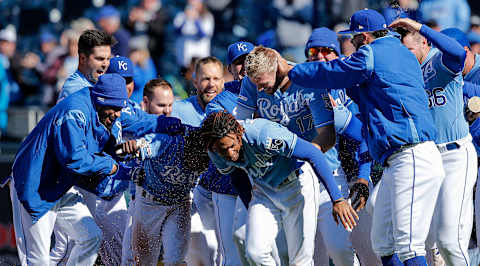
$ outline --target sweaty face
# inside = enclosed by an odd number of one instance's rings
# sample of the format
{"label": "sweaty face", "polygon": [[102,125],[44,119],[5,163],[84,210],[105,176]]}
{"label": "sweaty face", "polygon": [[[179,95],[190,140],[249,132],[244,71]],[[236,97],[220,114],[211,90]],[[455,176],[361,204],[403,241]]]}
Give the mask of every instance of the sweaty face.
{"label": "sweaty face", "polygon": [[257,90],[260,91],[265,91],[265,93],[270,94],[274,94],[278,87],[279,82],[277,82],[277,77],[276,72],[268,72],[266,73],[260,74],[255,77],[251,78],[252,82],[257,86]]}
{"label": "sweaty face", "polygon": [[115,120],[119,118],[121,114],[121,109],[123,108],[117,107],[108,107],[100,106],[102,107],[97,107],[97,112],[100,122],[109,130],[111,129]]}
{"label": "sweaty face", "polygon": [[143,104],[144,108],[147,113],[161,115],[170,116],[172,110],[172,106],[174,102],[174,96],[172,91],[170,88],[166,89],[165,88],[157,87],[154,92],[151,99],[144,95]]}
{"label": "sweaty face", "polygon": [[[105,73],[110,63],[111,51],[110,46],[97,46],[92,49],[92,53],[86,58],[86,62],[87,70],[86,76],[89,80],[93,82],[97,82],[99,76]],[[81,56],[87,56],[82,54]]]}
{"label": "sweaty face", "polygon": [[329,61],[339,58],[334,49],[327,47],[311,47],[313,48],[309,48],[307,61],[311,62],[316,61],[322,62]]}
{"label": "sweaty face", "polygon": [[220,139],[215,142],[213,148],[215,152],[216,152],[223,158],[230,161],[237,161],[239,157],[242,144],[241,137],[237,135],[231,133]]}
{"label": "sweaty face", "polygon": [[218,94],[222,91],[224,83],[223,72],[222,67],[217,64],[213,63],[207,63],[199,67],[198,71],[195,75],[194,84],[197,90],[197,94],[205,106]]}

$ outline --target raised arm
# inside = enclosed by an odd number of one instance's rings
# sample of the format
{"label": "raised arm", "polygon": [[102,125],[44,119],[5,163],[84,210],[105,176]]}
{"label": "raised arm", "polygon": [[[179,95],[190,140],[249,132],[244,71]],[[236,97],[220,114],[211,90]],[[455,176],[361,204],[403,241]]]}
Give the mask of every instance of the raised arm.
{"label": "raised arm", "polygon": [[287,73],[291,81],[301,86],[312,88],[329,88],[333,89],[346,88],[351,88],[362,83],[370,77],[373,67],[373,54],[369,45],[364,45],[356,52],[346,59],[338,59],[327,62],[310,62],[298,64]]}
{"label": "raised arm", "polygon": [[442,60],[443,64],[450,70],[455,73],[459,72],[463,69],[466,56],[466,52],[462,46],[455,40],[451,38],[446,35],[436,31],[432,29],[427,26],[408,18],[402,18],[396,20],[390,24],[390,27],[401,27],[405,28],[410,31],[414,31],[418,32],[422,35],[437,48],[443,53]]}

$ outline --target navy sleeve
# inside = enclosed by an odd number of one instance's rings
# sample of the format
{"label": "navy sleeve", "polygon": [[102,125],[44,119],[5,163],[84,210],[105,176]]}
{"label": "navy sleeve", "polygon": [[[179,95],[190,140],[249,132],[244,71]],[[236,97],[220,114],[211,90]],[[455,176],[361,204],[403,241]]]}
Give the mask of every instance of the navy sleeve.
{"label": "navy sleeve", "polygon": [[450,70],[455,73],[457,73],[463,70],[464,65],[466,57],[466,52],[462,46],[455,40],[451,38],[446,35],[436,31],[432,29],[425,25],[421,26],[420,33],[437,48],[442,52],[442,61],[445,66]]}
{"label": "navy sleeve", "polygon": [[247,173],[243,170],[239,168],[235,168],[235,169],[231,174],[230,172],[231,183],[233,187],[234,187],[243,203],[247,209],[252,197],[252,186],[248,177]]}
{"label": "navy sleeve", "polygon": [[479,96],[480,98],[480,85],[466,81],[464,81],[463,92],[463,96],[469,98],[476,96]]}
{"label": "navy sleeve", "polygon": [[312,144],[298,137],[295,147],[293,151],[292,157],[309,162],[312,166],[319,180],[323,183],[327,190],[331,198],[332,202],[337,200],[343,197],[336,183],[329,165],[326,160],[325,156],[322,151],[317,148]]}

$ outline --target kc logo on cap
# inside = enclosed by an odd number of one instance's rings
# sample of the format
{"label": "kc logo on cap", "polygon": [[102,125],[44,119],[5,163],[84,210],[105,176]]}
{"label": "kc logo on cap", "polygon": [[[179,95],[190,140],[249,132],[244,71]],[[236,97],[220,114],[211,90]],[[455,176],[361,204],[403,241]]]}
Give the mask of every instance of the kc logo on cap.
{"label": "kc logo on cap", "polygon": [[118,67],[119,69],[123,69],[124,71],[128,70],[128,67],[127,62],[123,61],[118,61]]}
{"label": "kc logo on cap", "polygon": [[237,43],[237,47],[238,51],[247,52],[247,45],[244,43]]}

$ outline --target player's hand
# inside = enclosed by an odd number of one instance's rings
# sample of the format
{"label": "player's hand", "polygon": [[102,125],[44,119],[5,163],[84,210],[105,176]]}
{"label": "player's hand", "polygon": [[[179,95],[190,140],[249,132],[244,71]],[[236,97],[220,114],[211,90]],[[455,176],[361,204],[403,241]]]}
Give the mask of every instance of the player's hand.
{"label": "player's hand", "polygon": [[115,154],[120,160],[124,160],[127,155],[137,155],[139,148],[137,145],[136,140],[129,140],[127,141],[117,145],[115,148]]}
{"label": "player's hand", "polygon": [[406,29],[411,32],[416,31],[420,31],[422,24],[415,21],[409,18],[401,18],[392,22],[389,26],[390,27],[394,28],[401,27]]}
{"label": "player's hand", "polygon": [[357,212],[364,208],[366,204],[369,197],[369,194],[368,181],[362,178],[359,178],[353,186],[350,191],[349,199],[351,200],[352,206],[355,210]]}
{"label": "player's hand", "polygon": [[288,73],[293,67],[292,65],[289,65],[287,61],[276,51],[275,51],[277,55],[278,60],[277,58],[278,69],[277,67],[278,73],[282,76],[286,76]]}
{"label": "player's hand", "polygon": [[121,144],[123,152],[127,154],[134,154],[138,151],[138,147],[136,141],[137,140],[129,140]]}
{"label": "player's hand", "polygon": [[346,200],[342,198],[342,199],[338,200],[333,203],[333,207],[332,214],[334,219],[337,224],[341,222],[344,227],[347,231],[351,231],[357,224],[356,225],[356,220],[360,220],[357,214],[350,204]]}

